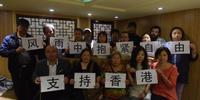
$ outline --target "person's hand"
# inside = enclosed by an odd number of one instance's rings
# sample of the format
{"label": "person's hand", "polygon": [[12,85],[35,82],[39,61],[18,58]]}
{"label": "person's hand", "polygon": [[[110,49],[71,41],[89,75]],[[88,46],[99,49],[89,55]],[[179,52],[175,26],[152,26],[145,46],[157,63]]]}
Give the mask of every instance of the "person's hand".
{"label": "person's hand", "polygon": [[75,82],[74,79],[70,79],[70,83],[72,86]]}
{"label": "person's hand", "polygon": [[139,94],[138,98],[141,100],[143,100],[145,96],[146,96],[144,92],[143,92]]}
{"label": "person's hand", "polygon": [[133,73],[137,71],[133,68],[129,67],[127,68],[127,72]]}
{"label": "person's hand", "polygon": [[69,52],[69,48],[66,48],[64,49],[66,54],[67,53]]}
{"label": "person's hand", "polygon": [[68,84],[69,80],[69,78],[68,77],[64,77],[64,83],[67,84]]}
{"label": "person's hand", "polygon": [[20,53],[25,51],[25,49],[21,47],[18,47],[16,50],[17,53]]}
{"label": "person's hand", "polygon": [[128,85],[130,84],[130,81],[129,80],[125,80],[125,84]]}
{"label": "person's hand", "polygon": [[100,88],[100,83],[98,82],[96,82],[95,87],[96,89]]}
{"label": "person's hand", "polygon": [[40,82],[40,77],[37,77],[35,80],[35,84],[39,85],[41,81]]}
{"label": "person's hand", "polygon": [[103,78],[99,81],[103,84],[105,84],[105,79]]}
{"label": "person's hand", "polygon": [[192,48],[192,53],[196,53],[197,51],[196,45],[192,43],[190,45],[191,50]]}
{"label": "person's hand", "polygon": [[158,74],[162,75],[164,73],[160,70],[162,69],[158,69],[156,70]]}

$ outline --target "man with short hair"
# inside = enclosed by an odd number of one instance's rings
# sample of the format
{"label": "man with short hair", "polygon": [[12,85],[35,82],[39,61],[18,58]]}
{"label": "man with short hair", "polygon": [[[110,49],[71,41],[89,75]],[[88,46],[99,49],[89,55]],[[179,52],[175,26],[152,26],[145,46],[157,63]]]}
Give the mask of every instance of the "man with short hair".
{"label": "man with short hair", "polygon": [[74,42],[82,42],[83,40],[83,30],[79,28],[76,28],[74,31]]}
{"label": "man with short hair", "polygon": [[130,40],[128,41],[133,41],[135,46],[139,46],[141,41],[141,37],[136,33],[136,30],[137,26],[135,22],[129,22],[128,25],[129,38]]}
{"label": "man with short hair", "polygon": [[165,42],[166,41],[162,38],[161,37],[161,28],[158,26],[153,26],[151,29],[150,35],[151,39],[151,41],[158,41],[162,43],[160,44],[164,44]]}
{"label": "man with short hair", "polygon": [[44,33],[43,40],[44,48],[42,49],[36,50],[37,53],[36,58],[37,62],[39,62],[41,60],[45,59],[45,54],[44,53],[46,52],[44,52],[47,45],[50,45],[50,37],[54,37],[55,35],[55,29],[53,25],[54,24],[52,24],[46,23],[48,24],[44,24],[43,27],[43,35]]}
{"label": "man with short hair", "polygon": [[4,57],[8,57],[8,67],[10,74],[11,74],[15,92],[16,95],[18,100],[31,100],[33,95],[33,89],[32,78],[32,74],[34,69],[35,63],[35,59],[33,51],[26,51],[22,46],[22,40],[20,39],[27,37],[32,37],[26,32],[28,31],[29,23],[26,19],[19,19],[17,22],[17,31],[14,33],[10,35],[7,35],[3,40],[0,50],[0,55]]}
{"label": "man with short hair", "polygon": [[[35,84],[39,85],[40,83],[40,77],[43,76],[59,75],[63,75],[65,76],[64,80],[65,84],[67,84],[69,80],[69,76],[71,67],[68,61],[63,59],[58,58],[58,49],[54,46],[52,46],[48,45],[45,49],[45,53],[46,59],[45,59],[41,61],[37,64],[34,72],[33,77]],[[65,91],[55,91],[57,92],[52,92],[42,93],[41,96],[41,100],[68,100],[67,97],[67,92],[65,95]]]}

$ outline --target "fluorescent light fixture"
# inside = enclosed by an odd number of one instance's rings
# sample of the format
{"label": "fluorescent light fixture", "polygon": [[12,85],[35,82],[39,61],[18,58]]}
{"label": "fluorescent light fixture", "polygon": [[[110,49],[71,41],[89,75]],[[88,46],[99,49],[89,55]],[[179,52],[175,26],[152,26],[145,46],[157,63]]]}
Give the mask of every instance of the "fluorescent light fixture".
{"label": "fluorescent light fixture", "polygon": [[94,0],[80,0],[81,2],[86,3],[92,2]]}

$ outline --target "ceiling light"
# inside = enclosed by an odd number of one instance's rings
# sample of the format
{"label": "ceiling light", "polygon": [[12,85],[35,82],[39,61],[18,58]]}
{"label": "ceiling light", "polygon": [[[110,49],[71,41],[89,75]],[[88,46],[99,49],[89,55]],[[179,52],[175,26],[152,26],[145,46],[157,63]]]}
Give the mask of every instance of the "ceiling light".
{"label": "ceiling light", "polygon": [[158,9],[159,11],[163,10],[163,7],[159,7]]}
{"label": "ceiling light", "polygon": [[86,3],[92,2],[94,0],[80,0],[81,2]]}
{"label": "ceiling light", "polygon": [[92,16],[92,13],[88,13],[88,16]]}
{"label": "ceiling light", "polygon": [[120,17],[116,16],[113,18],[117,19]]}
{"label": "ceiling light", "polygon": [[3,7],[3,5],[4,4],[0,3],[0,7]]}
{"label": "ceiling light", "polygon": [[54,12],[56,10],[52,9],[49,9],[49,12]]}

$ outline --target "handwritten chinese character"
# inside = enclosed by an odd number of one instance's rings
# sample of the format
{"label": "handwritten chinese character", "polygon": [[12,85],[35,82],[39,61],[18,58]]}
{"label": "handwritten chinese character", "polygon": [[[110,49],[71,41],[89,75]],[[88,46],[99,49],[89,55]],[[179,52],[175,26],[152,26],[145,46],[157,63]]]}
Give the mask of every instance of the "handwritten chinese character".
{"label": "handwritten chinese character", "polygon": [[79,83],[80,81],[80,87],[84,86],[83,85],[87,87],[88,87],[91,82],[90,80],[91,80],[89,76],[90,75],[84,75],[86,76],[82,75],[81,75],[80,79]]}
{"label": "handwritten chinese character", "polygon": [[59,79],[55,79],[53,76],[52,79],[49,79],[47,80],[49,84],[51,87],[47,88],[48,90],[54,88],[58,88],[60,87],[56,86],[57,82]]}
{"label": "handwritten chinese character", "polygon": [[33,48],[34,47],[38,48],[39,47],[37,43],[37,40],[35,39],[29,39],[28,42],[28,48]]}
{"label": "handwritten chinese character", "polygon": [[120,44],[121,49],[122,47],[121,52],[124,53],[128,53],[129,51],[128,52],[129,45],[127,44]]}
{"label": "handwritten chinese character", "polygon": [[175,52],[184,52],[184,44],[181,44],[179,41],[179,43],[175,45]]}
{"label": "handwritten chinese character", "polygon": [[153,79],[152,74],[152,73],[148,71],[143,72],[141,73],[142,81],[143,82],[152,82],[152,77]]}
{"label": "handwritten chinese character", "polygon": [[110,80],[112,84],[112,86],[119,86],[120,81],[121,83],[121,79],[120,75],[112,75],[111,78],[111,80]]}

